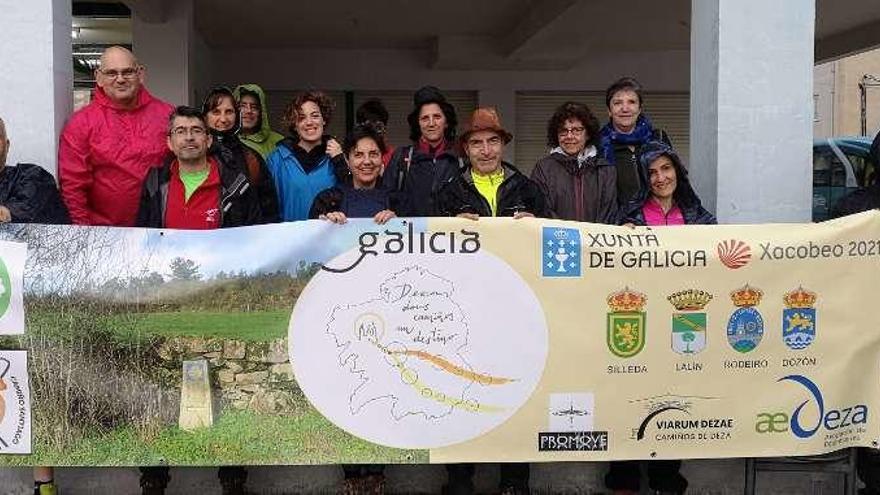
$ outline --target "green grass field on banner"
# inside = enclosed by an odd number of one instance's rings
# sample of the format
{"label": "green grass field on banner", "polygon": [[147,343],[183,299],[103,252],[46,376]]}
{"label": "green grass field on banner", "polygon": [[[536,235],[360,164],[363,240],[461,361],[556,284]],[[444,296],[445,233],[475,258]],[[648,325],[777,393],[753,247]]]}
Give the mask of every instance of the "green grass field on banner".
{"label": "green grass field on banner", "polygon": [[[163,313],[139,313],[125,316],[126,319],[134,319],[134,331],[149,336],[172,337],[183,336],[190,337],[227,338],[248,341],[267,341],[286,337],[290,313],[286,310],[243,312],[205,312],[187,311]],[[111,328],[123,328],[125,332],[130,332],[132,328],[127,328],[123,325],[112,325],[113,317],[107,317]]]}
{"label": "green grass field on banner", "polygon": [[88,435],[63,451],[49,449],[32,456],[10,456],[2,458],[5,465],[146,465],[157,464],[184,465],[213,465],[220,459],[232,464],[307,464],[332,463],[339,459],[368,463],[375,459],[382,459],[392,463],[417,463],[428,462],[428,452],[420,450],[401,450],[379,446],[356,438],[334,426],[314,410],[309,410],[298,416],[276,416],[258,415],[245,411],[224,413],[211,428],[187,432],[175,427],[168,427],[147,436],[131,427],[118,429],[108,433]]}

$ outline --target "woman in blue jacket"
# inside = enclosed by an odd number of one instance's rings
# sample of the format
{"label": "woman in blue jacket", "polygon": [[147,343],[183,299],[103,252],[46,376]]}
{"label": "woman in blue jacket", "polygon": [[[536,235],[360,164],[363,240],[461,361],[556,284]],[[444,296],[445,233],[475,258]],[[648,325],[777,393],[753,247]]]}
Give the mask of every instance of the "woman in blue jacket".
{"label": "woman in blue jacket", "polygon": [[347,177],[347,168],[340,144],[332,137],[324,134],[325,128],[332,115],[333,101],[321,91],[306,91],[298,94],[286,109],[284,119],[291,136],[282,140],[277,148],[267,159],[267,166],[273,179],[278,195],[281,221],[307,220],[313,200],[320,192],[336,185],[340,177]]}

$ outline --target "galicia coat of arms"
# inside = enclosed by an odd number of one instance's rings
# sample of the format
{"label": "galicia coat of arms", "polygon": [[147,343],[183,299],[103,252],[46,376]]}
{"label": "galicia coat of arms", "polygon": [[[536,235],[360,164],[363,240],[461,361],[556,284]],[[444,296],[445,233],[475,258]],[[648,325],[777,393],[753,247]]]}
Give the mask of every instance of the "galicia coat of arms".
{"label": "galicia coat of arms", "polygon": [[784,294],[783,301],[785,305],[782,320],[782,335],[784,343],[790,348],[796,350],[806,349],[815,339],[816,333],[816,309],[814,308],[817,298],[816,294],[800,287],[798,289]]}
{"label": "galicia coat of arms", "polygon": [[581,250],[580,233],[577,229],[548,227],[543,227],[542,240],[542,273],[544,277],[581,277],[581,265],[580,256]]}
{"label": "galicia coat of arms", "polygon": [[607,343],[611,352],[618,357],[628,358],[637,354],[644,348],[646,335],[646,314],[643,309],[648,299],[644,294],[632,291],[628,287],[623,290],[610,294],[607,299],[607,303],[612,311],[607,314]]}
{"label": "galicia coat of arms", "polygon": [[764,331],[763,318],[756,308],[763,296],[763,292],[759,289],[747,285],[742,288],[734,291],[730,294],[734,304],[737,308],[730,317],[727,327],[727,340],[736,351],[743,353],[750,352],[758,346],[762,339]]}
{"label": "galicia coat of arms", "polygon": [[703,311],[706,306],[713,298],[712,294],[701,290],[690,289],[678,292],[666,297],[677,310],[672,316],[672,349],[677,353],[689,355],[698,353],[706,347],[707,341],[707,314]]}

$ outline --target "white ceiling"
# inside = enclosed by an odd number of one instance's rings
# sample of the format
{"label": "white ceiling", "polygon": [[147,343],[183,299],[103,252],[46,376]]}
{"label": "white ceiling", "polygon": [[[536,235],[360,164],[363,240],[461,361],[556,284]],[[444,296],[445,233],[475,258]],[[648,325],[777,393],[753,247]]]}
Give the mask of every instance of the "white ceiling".
{"label": "white ceiling", "polygon": [[[432,54],[434,67],[469,69],[476,65],[504,69],[555,68],[569,67],[596,53],[689,50],[691,0],[390,0],[281,1],[277,0],[195,0],[195,27],[208,45],[216,49],[238,48],[423,49]],[[816,59],[822,61],[880,46],[880,0],[816,0]],[[97,21],[97,25],[83,25],[82,31],[90,43],[99,38],[101,30],[115,42],[124,42],[126,29],[130,33],[130,25]],[[126,0],[138,16],[139,9],[150,9],[143,14],[155,17],[171,0]]]}

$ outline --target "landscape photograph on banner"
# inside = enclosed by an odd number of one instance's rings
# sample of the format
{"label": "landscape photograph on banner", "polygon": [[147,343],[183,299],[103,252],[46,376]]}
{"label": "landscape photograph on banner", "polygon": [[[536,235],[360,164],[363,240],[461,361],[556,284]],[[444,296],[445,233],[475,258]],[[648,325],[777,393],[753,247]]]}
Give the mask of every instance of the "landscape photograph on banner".
{"label": "landscape photograph on banner", "polygon": [[8,224],[0,227],[0,259],[8,275],[9,299],[0,298],[0,310],[21,319],[0,343],[0,466],[195,466],[375,463],[550,462],[816,455],[850,447],[880,447],[880,330],[874,310],[880,267],[880,212],[870,212],[816,224],[741,225],[634,228],[543,219],[395,218],[382,226],[362,218],[340,225],[320,220],[207,231]]}
{"label": "landscape photograph on banner", "polygon": [[206,232],[63,226],[13,225],[4,227],[1,239],[28,244],[28,260],[25,279],[27,330],[23,336],[0,336],[0,349],[27,351],[30,366],[33,444],[31,455],[0,456],[0,465],[120,465],[305,464],[347,461],[428,462],[426,450],[396,448],[364,441],[328,421],[307,401],[292,372],[287,335],[291,312],[304,287],[320,268],[321,258],[356,243],[357,232],[335,228],[336,237],[327,235],[330,224],[309,223],[292,230],[290,225]]}

